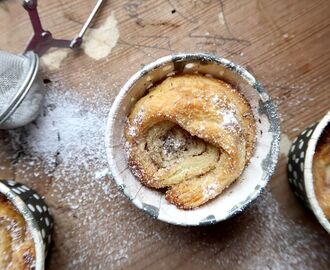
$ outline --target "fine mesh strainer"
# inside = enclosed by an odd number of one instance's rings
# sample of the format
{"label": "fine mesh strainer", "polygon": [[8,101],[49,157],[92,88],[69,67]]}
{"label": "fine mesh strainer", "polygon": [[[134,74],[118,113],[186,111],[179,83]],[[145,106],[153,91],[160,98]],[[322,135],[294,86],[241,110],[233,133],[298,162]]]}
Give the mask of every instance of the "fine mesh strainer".
{"label": "fine mesh strainer", "polygon": [[37,8],[37,0],[23,0],[23,6],[28,12],[34,32],[34,34],[25,51],[22,55],[18,55],[0,51],[0,129],[11,129],[21,127],[34,120],[37,116],[41,107],[45,93],[45,88],[38,74],[39,66],[39,57],[45,53],[50,47],[70,48],[75,49],[80,47],[83,36],[94,17],[102,4],[103,0],[98,0],[93,10],[76,38],[69,40],[54,39],[49,31],[45,31],[42,27]]}

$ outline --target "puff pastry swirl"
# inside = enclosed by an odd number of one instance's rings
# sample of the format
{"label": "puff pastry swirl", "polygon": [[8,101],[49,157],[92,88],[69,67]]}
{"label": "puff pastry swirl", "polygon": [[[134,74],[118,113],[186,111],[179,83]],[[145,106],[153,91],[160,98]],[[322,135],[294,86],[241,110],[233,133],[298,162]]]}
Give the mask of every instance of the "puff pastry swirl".
{"label": "puff pastry swirl", "polygon": [[222,81],[195,74],[170,77],[150,90],[149,94],[141,98],[135,105],[129,116],[125,134],[128,144],[129,163],[134,173],[144,185],[154,188],[167,188],[166,199],[181,208],[190,209],[200,206],[218,195],[239,177],[253,153],[255,138],[255,121],[250,106],[237,90],[233,89],[230,85]]}

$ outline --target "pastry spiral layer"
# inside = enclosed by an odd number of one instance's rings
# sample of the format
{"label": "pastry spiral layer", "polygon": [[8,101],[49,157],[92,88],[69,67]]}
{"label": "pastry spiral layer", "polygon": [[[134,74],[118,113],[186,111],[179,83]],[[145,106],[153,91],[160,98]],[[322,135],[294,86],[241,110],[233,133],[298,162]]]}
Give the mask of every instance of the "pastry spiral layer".
{"label": "pastry spiral layer", "polygon": [[255,137],[255,121],[250,107],[246,100],[234,89],[228,84],[222,81],[200,75],[182,75],[167,78],[136,103],[129,116],[125,134],[128,144],[129,163],[134,173],[144,185],[154,188],[167,188],[166,199],[181,208],[188,209],[198,207],[218,195],[239,177],[253,152]]}

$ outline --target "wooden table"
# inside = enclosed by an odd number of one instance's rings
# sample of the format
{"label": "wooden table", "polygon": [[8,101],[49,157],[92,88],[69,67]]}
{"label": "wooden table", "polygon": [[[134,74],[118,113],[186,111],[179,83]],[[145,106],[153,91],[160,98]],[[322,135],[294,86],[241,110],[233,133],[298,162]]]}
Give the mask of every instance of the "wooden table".
{"label": "wooden table", "polygon": [[[53,248],[48,260],[48,269],[330,269],[330,239],[311,213],[298,202],[289,188],[286,175],[286,155],[281,156],[276,172],[263,195],[243,213],[229,220],[213,226],[194,228],[177,227],[154,220],[135,208],[116,188],[109,177],[103,177],[96,185],[92,175],[80,169],[76,176],[61,173],[65,168],[59,164],[50,173],[40,158],[35,162],[36,157],[14,145],[12,133],[0,131],[0,178],[13,178],[34,188],[44,196],[52,211],[56,222]],[[171,0],[118,0],[106,2],[93,27],[100,27],[113,10],[120,36],[116,45],[108,56],[97,61],[82,53],[70,53],[57,70],[43,69],[43,77],[51,90],[54,84],[61,84],[60,88],[80,96],[85,102],[86,109],[103,105],[109,108],[121,85],[139,68],[159,57],[176,52],[210,52],[223,56],[248,68],[265,86],[277,105],[281,116],[283,139],[292,139],[306,127],[321,118],[330,107],[330,0],[283,0],[279,1],[263,0],[250,1],[192,0],[179,1]],[[58,1],[38,1],[43,22],[58,37],[70,38],[76,34],[95,1],[62,0]],[[31,28],[27,16],[18,1],[2,0],[0,4],[0,49],[20,53],[31,33]],[[76,199],[76,206],[66,203]],[[283,143],[283,153],[288,149]]]}

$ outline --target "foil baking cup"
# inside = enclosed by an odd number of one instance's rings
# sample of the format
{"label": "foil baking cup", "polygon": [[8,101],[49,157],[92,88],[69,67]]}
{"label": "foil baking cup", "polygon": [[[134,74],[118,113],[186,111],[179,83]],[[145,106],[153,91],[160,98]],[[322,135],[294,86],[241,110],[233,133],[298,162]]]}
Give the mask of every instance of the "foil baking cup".
{"label": "foil baking cup", "polygon": [[25,220],[29,231],[31,234],[35,244],[36,260],[36,270],[43,270],[45,267],[45,261],[51,242],[51,236],[53,228],[53,220],[50,214],[47,206],[42,198],[36,192],[25,185],[16,182],[12,180],[0,180],[0,193],[4,195],[15,207]]}
{"label": "foil baking cup", "polygon": [[[108,119],[106,135],[106,146],[109,166],[113,177],[118,186],[136,207],[146,212],[155,218],[168,223],[186,226],[193,226],[213,224],[226,219],[240,212],[252,202],[263,190],[274,171],[278,159],[280,135],[279,121],[276,109],[273,103],[263,87],[248,71],[239,65],[217,56],[203,53],[181,53],[163,57],[145,66],[130,78],[120,91],[111,108]],[[139,180],[133,174],[128,165],[125,147],[124,130],[127,117],[135,103],[146,94],[148,89],[165,78],[177,74],[184,74],[186,73],[197,73],[223,80],[229,83],[243,95],[250,104],[256,121],[257,131],[257,137],[255,150],[250,162],[240,177],[221,194],[210,202],[192,210],[182,210],[166,201],[165,194],[156,190],[143,186]]]}
{"label": "foil baking cup", "polygon": [[330,224],[323,212],[318,202],[314,191],[313,176],[312,172],[313,160],[316,146],[323,131],[330,121],[330,110],[319,122],[318,122],[305,129],[293,142],[289,152],[287,170],[289,183],[294,193],[306,207],[312,210],[317,219],[329,234],[330,232]]}

